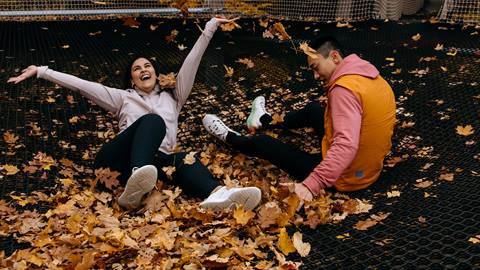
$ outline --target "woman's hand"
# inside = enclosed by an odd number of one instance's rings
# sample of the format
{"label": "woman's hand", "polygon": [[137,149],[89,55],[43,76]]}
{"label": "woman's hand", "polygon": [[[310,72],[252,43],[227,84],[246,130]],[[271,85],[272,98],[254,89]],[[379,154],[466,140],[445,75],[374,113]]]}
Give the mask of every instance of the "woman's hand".
{"label": "woman's hand", "polygon": [[17,84],[22,81],[23,81],[28,78],[35,76],[36,76],[38,68],[37,67],[37,66],[32,65],[26,68],[27,69],[22,70],[22,74],[16,77],[12,77],[8,79],[7,83],[12,83]]}
{"label": "woman's hand", "polygon": [[214,18],[218,24],[228,23],[233,22],[239,19],[240,17],[235,18],[231,19],[228,19],[223,16],[215,16]]}

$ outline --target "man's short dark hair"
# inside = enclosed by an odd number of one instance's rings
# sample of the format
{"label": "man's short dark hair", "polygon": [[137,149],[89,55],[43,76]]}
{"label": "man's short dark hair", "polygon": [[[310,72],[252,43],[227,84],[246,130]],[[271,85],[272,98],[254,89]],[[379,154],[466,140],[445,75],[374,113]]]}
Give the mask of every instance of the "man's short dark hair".
{"label": "man's short dark hair", "polygon": [[336,39],[332,36],[322,36],[315,39],[311,42],[310,47],[314,49],[319,53],[326,58],[327,58],[330,52],[330,51],[334,50],[338,51],[341,57],[345,57],[345,52],[340,44],[337,39]]}

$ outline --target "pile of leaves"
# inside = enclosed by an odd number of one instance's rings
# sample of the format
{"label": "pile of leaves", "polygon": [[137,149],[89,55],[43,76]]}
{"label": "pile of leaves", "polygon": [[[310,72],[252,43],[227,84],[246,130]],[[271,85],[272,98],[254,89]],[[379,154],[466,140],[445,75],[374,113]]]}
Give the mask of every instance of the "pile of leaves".
{"label": "pile of leaves", "polygon": [[[297,269],[302,263],[289,261],[284,256],[296,252],[301,256],[308,256],[311,246],[302,240],[302,234],[298,231],[287,230],[287,227],[304,225],[314,228],[321,224],[339,222],[348,215],[368,212],[372,206],[366,202],[343,195],[324,192],[314,201],[305,203],[305,212],[295,213],[299,203],[298,197],[288,189],[278,189],[272,183],[273,174],[256,182],[266,194],[262,204],[254,211],[244,209],[240,206],[234,209],[217,212],[200,208],[197,201],[182,195],[181,190],[159,182],[156,189],[150,193],[144,202],[143,208],[135,212],[127,212],[120,208],[115,199],[122,191],[118,186],[117,173],[106,169],[101,169],[91,172],[67,159],[56,160],[42,153],[38,153],[22,170],[32,174],[48,174],[56,171],[58,186],[48,194],[37,191],[29,195],[10,195],[16,205],[24,206],[46,204],[50,209],[44,213],[29,210],[19,211],[5,200],[0,200],[0,236],[13,236],[20,242],[30,243],[30,248],[15,251],[9,258],[2,258],[2,267],[21,269],[47,268],[52,269],[70,268],[81,269],[112,267],[116,269],[157,266],[163,269],[182,267],[186,269],[199,269],[203,267],[222,267],[268,269],[277,265],[281,269]],[[216,153],[211,167],[224,166],[221,153]],[[13,175],[19,172],[19,168],[3,167],[7,175]],[[104,184],[110,191],[96,188],[98,183]],[[234,158],[241,163],[241,155]],[[229,185],[236,185],[231,180]],[[216,150],[212,147],[210,154]]]}

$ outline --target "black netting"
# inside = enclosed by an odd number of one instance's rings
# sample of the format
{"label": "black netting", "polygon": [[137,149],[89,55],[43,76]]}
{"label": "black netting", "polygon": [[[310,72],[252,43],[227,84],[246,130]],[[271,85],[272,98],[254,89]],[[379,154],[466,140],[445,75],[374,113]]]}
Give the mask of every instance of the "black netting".
{"label": "black netting", "polygon": [[[296,41],[310,38],[318,33],[334,33],[349,51],[357,53],[377,66],[394,89],[398,102],[400,126],[403,121],[416,122],[412,128],[397,128],[392,156],[408,155],[405,161],[392,168],[386,167],[381,179],[369,189],[350,196],[372,200],[375,212],[390,212],[391,216],[382,223],[364,232],[353,229],[353,224],[369,215],[351,216],[340,224],[320,226],[316,229],[302,228],[306,240],[312,244],[312,253],[303,260],[306,269],[370,268],[387,269],[470,269],[480,267],[480,246],[468,242],[469,237],[479,234],[480,220],[478,131],[480,127],[480,87],[477,81],[480,76],[480,58],[473,53],[479,49],[478,29],[405,21],[400,23],[371,21],[355,24],[353,28],[338,28],[333,24],[285,22],[286,29]],[[139,29],[124,27],[121,21],[6,23],[0,24],[0,80],[5,82],[8,77],[29,64],[43,65],[111,86],[121,87],[122,72],[130,54],[139,53],[156,57],[166,71],[177,71],[200,31],[193,21],[164,20],[154,32],[149,26],[160,22],[153,19],[144,19]],[[212,140],[201,127],[201,115],[206,112],[219,112],[228,124],[236,122],[236,111],[248,112],[247,101],[261,93],[271,101],[283,101],[286,110],[321,96],[318,85],[306,68],[305,58],[301,53],[295,54],[289,41],[281,42],[262,38],[262,29],[255,20],[241,22],[242,29],[231,33],[217,33],[203,60],[192,95],[182,113],[179,140],[184,148],[200,148]],[[0,142],[1,164],[22,164],[32,159],[39,150],[56,158],[67,157],[82,165],[91,166],[92,159],[82,159],[86,149],[104,143],[88,131],[107,130],[107,123],[115,123],[111,118],[78,94],[62,89],[56,89],[50,82],[31,80],[19,86],[0,84],[0,113],[1,133],[9,130],[20,137],[19,143],[26,145],[9,156],[6,143]],[[39,176],[22,173],[0,179],[0,197],[10,201],[10,192],[29,194],[55,185],[54,173],[43,179]],[[8,253],[25,246],[10,238],[0,238],[0,247]],[[455,134],[456,126],[471,124],[477,130],[469,138]],[[286,132],[285,137],[302,146],[312,136],[293,135]],[[416,180],[422,178],[434,181],[434,185],[428,189],[415,188]],[[245,57],[252,59],[256,66],[252,71],[234,61]],[[180,30],[175,43],[167,44],[163,38],[174,29]],[[454,182],[437,180],[442,172],[455,172]],[[387,198],[384,194],[394,186],[402,192],[399,198]],[[236,68],[232,79],[225,78],[224,64]],[[76,125],[68,122],[73,116],[84,117]],[[341,240],[335,236],[350,232],[351,238]],[[67,95],[73,95],[75,104],[67,103]],[[187,45],[187,50],[179,51],[177,44]],[[421,40],[413,41],[411,37],[421,33]],[[441,50],[433,50],[439,42],[445,47]],[[426,163],[434,163],[429,169],[421,170]],[[32,123],[41,129],[37,135]],[[418,221],[420,216],[426,219],[425,224]],[[457,52],[455,56],[447,55],[448,51]],[[45,101],[49,95],[55,102]]]}

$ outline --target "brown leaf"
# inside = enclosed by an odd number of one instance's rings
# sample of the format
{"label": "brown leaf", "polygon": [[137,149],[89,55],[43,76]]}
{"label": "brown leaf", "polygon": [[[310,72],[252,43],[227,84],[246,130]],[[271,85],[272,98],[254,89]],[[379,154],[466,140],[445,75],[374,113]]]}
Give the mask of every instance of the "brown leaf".
{"label": "brown leaf", "polygon": [[261,228],[267,228],[274,224],[276,224],[278,218],[282,212],[276,201],[271,201],[260,207],[260,209],[258,213],[258,222]]}
{"label": "brown leaf", "polygon": [[417,187],[420,188],[425,188],[429,187],[434,183],[431,181],[422,181],[414,185]]}
{"label": "brown leaf", "polygon": [[88,251],[84,253],[83,253],[81,257],[82,258],[80,263],[76,265],[74,269],[77,270],[88,270],[92,268],[95,264],[95,255],[98,254],[94,251]]}
{"label": "brown leaf", "polygon": [[179,32],[179,31],[175,29],[171,31],[170,34],[171,35],[166,36],[165,39],[167,43],[170,43],[175,40]]}
{"label": "brown leaf", "polygon": [[140,22],[136,21],[136,19],[132,17],[128,17],[123,20],[123,24],[124,26],[128,26],[134,28],[139,28]]}
{"label": "brown leaf", "polygon": [[287,40],[292,39],[286,31],[282,23],[278,22],[273,25],[273,32],[271,29],[270,32],[271,32],[277,36],[280,40]]}
{"label": "brown leaf", "polygon": [[8,131],[4,133],[3,136],[4,141],[8,144],[16,144],[16,143],[19,138],[19,137],[14,134],[13,134]]}
{"label": "brown leaf", "polygon": [[454,180],[454,174],[452,173],[445,173],[443,174],[442,174],[439,176],[439,180],[452,181]]}
{"label": "brown leaf", "polygon": [[379,222],[376,221],[371,219],[368,219],[364,221],[358,221],[354,226],[355,229],[360,230],[366,230],[375,225]]}
{"label": "brown leaf", "polygon": [[96,169],[94,173],[96,177],[95,182],[99,182],[104,184],[108,189],[113,190],[113,188],[119,185],[120,183],[117,178],[120,174],[119,172],[113,171],[112,171],[108,168],[99,168],[101,169]]}

